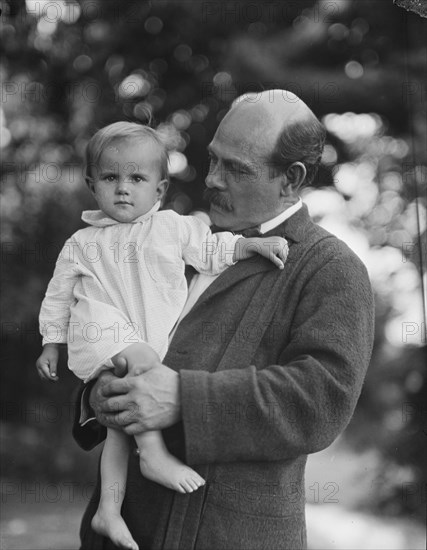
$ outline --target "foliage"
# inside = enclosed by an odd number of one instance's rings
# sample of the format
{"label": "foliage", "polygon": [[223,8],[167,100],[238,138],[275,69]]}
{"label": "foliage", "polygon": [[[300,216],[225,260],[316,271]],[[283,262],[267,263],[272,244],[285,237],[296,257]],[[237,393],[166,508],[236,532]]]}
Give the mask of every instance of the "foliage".
{"label": "foliage", "polygon": [[[97,128],[119,119],[158,123],[170,141],[173,182],[166,207],[185,213],[202,207],[203,178],[206,172],[206,147],[232,100],[242,93],[278,88],[294,91],[323,119],[328,131],[328,143],[316,184],[303,194],[315,219],[347,241],[366,262],[376,294],[377,308],[376,340],[372,364],[356,415],[347,434],[357,446],[380,446],[386,464],[407,464],[414,483],[424,483],[420,451],[423,414],[413,414],[409,425],[401,419],[405,403],[419,411],[426,401],[425,373],[420,365],[424,344],[420,298],[421,255],[425,253],[427,147],[423,80],[425,65],[423,45],[415,38],[426,32],[421,19],[386,2],[359,0],[283,2],[228,2],[164,1],[153,2],[73,0],[52,2],[15,0],[4,4],[2,79],[4,83],[2,117],[2,294],[3,420],[14,427],[30,430],[24,440],[46,438],[44,427],[25,412],[36,403],[69,403],[76,383],[62,364],[62,382],[54,387],[40,384],[33,366],[41,345],[36,329],[38,310],[57,255],[65,238],[81,226],[79,211],[93,206],[82,182],[82,156],[86,142]],[[51,454],[64,443],[70,420],[61,419],[53,425],[48,447]],[[415,505],[406,506],[395,496],[399,488],[389,480],[377,504],[399,502],[396,512],[417,510]],[[18,468],[22,475],[28,465],[24,449]],[[60,462],[52,467],[51,476],[66,471]]]}

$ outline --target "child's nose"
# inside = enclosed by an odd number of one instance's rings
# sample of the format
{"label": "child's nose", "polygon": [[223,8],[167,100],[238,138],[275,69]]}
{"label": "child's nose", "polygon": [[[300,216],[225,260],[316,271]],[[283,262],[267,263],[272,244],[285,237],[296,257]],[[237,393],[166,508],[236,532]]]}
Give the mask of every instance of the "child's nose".
{"label": "child's nose", "polygon": [[121,194],[125,194],[129,192],[128,190],[129,186],[129,182],[127,178],[123,178],[118,181],[117,187],[116,189],[117,193]]}

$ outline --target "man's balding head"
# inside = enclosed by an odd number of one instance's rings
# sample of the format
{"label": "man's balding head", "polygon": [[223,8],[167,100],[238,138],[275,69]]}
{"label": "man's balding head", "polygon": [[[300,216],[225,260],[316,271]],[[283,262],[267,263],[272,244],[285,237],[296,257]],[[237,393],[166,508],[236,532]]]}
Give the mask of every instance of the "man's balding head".
{"label": "man's balding head", "polygon": [[279,129],[283,125],[284,121],[290,121],[288,122],[307,120],[312,117],[316,118],[314,114],[306,104],[297,96],[293,93],[289,91],[278,89],[274,89],[256,93],[248,93],[238,97],[232,104],[230,111],[236,111],[240,110],[248,114],[252,112],[253,114],[257,113],[264,118],[267,117],[274,124],[274,128]]}
{"label": "man's balding head", "polygon": [[305,166],[307,173],[303,186],[311,184],[318,169],[323,150],[326,133],[324,127],[311,110],[300,98],[290,91],[278,89],[273,89],[254,94],[243,94],[234,101],[228,114],[232,119],[244,118],[257,135],[263,133],[265,138],[261,138],[266,148],[270,150],[269,159],[272,167],[284,173],[293,162],[301,162]]}

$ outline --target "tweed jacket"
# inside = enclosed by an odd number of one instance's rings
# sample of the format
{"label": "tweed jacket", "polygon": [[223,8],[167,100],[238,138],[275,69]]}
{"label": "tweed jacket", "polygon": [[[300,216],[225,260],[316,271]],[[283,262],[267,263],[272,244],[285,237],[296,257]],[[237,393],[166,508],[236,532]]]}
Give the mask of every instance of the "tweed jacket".
{"label": "tweed jacket", "polygon": [[[122,513],[140,548],[162,550],[266,550],[306,548],[304,473],[307,455],[325,449],[344,430],[353,413],[370,359],[373,341],[373,296],[366,269],[358,257],[340,240],[312,222],[305,206],[269,234],[285,236],[290,244],[289,256],[282,272],[259,255],[230,267],[210,285],[178,327],[164,361],[166,365],[180,372],[182,405],[182,422],[163,431],[169,450],[197,470],[207,481],[206,486],[190,495],[178,494],[145,479],[140,475],[136,455],[130,458],[127,490]],[[96,509],[99,490],[99,483],[81,524],[82,549],[114,548],[110,541],[94,534],[90,527],[90,520]],[[95,422],[82,427],[76,421],[73,435],[83,448],[91,448],[106,434]]]}

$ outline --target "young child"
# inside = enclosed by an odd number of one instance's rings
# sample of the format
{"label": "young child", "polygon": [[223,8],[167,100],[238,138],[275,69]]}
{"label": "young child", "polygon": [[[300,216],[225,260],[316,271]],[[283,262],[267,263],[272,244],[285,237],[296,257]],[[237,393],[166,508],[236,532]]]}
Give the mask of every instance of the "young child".
{"label": "young child", "polygon": [[[118,122],[99,130],[89,142],[86,154],[86,181],[101,210],[83,212],[82,219],[90,226],[77,232],[68,239],[59,257],[40,312],[40,327],[43,338],[43,351],[36,364],[41,378],[57,380],[58,347],[62,343],[68,343],[69,368],[85,382],[96,377],[104,368],[116,369],[125,362],[130,377],[157,366],[166,354],[169,335],[178,319],[187,298],[187,284],[184,275],[185,264],[190,264],[201,273],[218,274],[229,266],[258,252],[282,268],[287,255],[287,240],[278,237],[245,239],[228,232],[212,234],[207,225],[196,217],[181,216],[172,211],[158,211],[168,186],[167,151],[155,129],[134,123]],[[101,458],[101,493],[99,507],[92,521],[94,530],[108,537],[119,547],[139,549],[120,514],[124,495],[130,439],[122,431],[109,429]],[[135,437],[142,475],[169,488],[184,493],[192,492],[205,483],[199,474],[168,453],[160,431],[148,431]],[[113,499],[112,486],[119,487],[119,499]]]}

